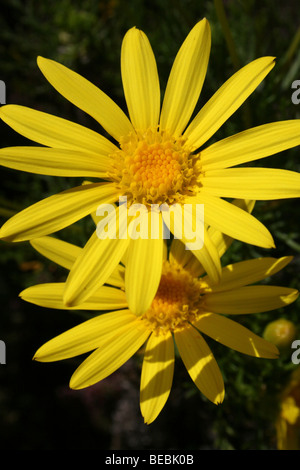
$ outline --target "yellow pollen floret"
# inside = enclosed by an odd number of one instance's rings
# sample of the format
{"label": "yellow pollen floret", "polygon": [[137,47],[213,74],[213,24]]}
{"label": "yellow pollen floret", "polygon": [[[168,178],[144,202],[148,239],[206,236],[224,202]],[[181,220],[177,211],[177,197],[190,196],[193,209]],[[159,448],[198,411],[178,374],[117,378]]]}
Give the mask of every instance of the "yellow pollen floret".
{"label": "yellow pollen floret", "polygon": [[166,203],[171,204],[182,201],[185,196],[193,195],[200,172],[199,158],[190,152],[182,138],[175,139],[167,133],[149,129],[145,132],[132,134],[121,140],[121,149],[111,156],[114,163],[114,171],[111,176],[116,181],[123,193],[128,199],[129,204],[140,203],[145,205]]}
{"label": "yellow pollen floret", "polygon": [[201,307],[201,286],[199,280],[195,278],[187,271],[176,264],[165,261],[163,266],[163,270],[159,287],[155,297],[149,309],[145,312],[141,318],[156,334],[164,334],[169,331],[174,331],[186,327],[188,323],[196,319],[200,315]]}

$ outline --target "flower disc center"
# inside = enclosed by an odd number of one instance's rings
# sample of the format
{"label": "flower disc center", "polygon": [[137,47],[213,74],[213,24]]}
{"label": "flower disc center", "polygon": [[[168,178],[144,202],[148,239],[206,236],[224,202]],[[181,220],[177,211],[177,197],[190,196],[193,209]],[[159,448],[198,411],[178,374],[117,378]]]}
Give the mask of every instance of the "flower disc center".
{"label": "flower disc center", "polygon": [[163,266],[163,270],[160,283],[155,297],[148,311],[143,314],[142,318],[155,332],[159,334],[181,329],[189,322],[195,319],[198,315],[201,303],[201,297],[200,282],[187,271],[181,268],[179,265],[165,261]]}
{"label": "flower disc center", "polygon": [[182,138],[175,138],[165,132],[154,131],[149,129],[145,132],[132,134],[123,139],[120,144],[121,150],[112,155],[115,169],[113,177],[117,183],[130,204],[139,203],[147,205],[164,203],[171,204],[183,201],[185,196],[193,196],[199,174],[199,158],[190,152]]}

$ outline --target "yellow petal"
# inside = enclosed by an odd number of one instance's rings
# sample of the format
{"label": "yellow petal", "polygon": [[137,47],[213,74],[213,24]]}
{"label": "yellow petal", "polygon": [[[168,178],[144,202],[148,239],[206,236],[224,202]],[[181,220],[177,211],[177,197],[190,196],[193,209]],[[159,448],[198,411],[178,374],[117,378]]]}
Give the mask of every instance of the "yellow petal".
{"label": "yellow petal", "polygon": [[160,108],[160,87],[155,58],[151,46],[147,37],[142,31],[136,28],[131,28],[125,35],[123,40],[121,52],[121,69],[124,92],[131,121],[136,130],[144,130],[157,127]]}
{"label": "yellow petal", "polygon": [[118,141],[121,136],[127,135],[133,130],[130,122],[127,117],[115,102],[96,86],[75,72],[57,62],[39,56],[37,62],[40,69],[46,78],[57,91],[76,106],[91,116],[113,137]]}
{"label": "yellow petal", "polygon": [[175,341],[182,359],[188,372],[195,384],[204,395],[211,401],[216,404],[218,404],[222,402],[224,398],[224,385],[222,376],[219,368],[212,353],[204,339],[196,329],[192,327],[190,328],[175,332]]}
{"label": "yellow petal", "polygon": [[168,398],[172,386],[174,367],[174,346],[172,334],[168,332],[165,336],[152,334],[147,343],[141,374],[140,401],[141,412],[146,424],[149,424],[155,420],[163,408]]}
{"label": "yellow petal", "polygon": [[0,149],[0,164],[6,167],[23,171],[46,175],[74,177],[86,177],[105,178],[112,167],[110,158],[106,155],[94,154],[76,150],[64,149],[58,149],[38,147],[21,147],[12,147]]}
{"label": "yellow petal", "polygon": [[174,135],[180,135],[186,126],[193,112],[201,91],[206,74],[210,51],[211,43],[211,36],[209,23],[205,18],[195,25],[183,43],[174,61],[168,81],[163,102],[160,123],[161,129],[169,131]]}
{"label": "yellow petal", "polygon": [[[158,288],[160,282],[162,270],[164,240],[160,237],[156,239],[150,237],[146,238],[139,238],[131,240],[128,248],[125,275],[125,290],[130,310],[137,316],[142,314],[150,307]],[[145,213],[144,217],[141,221],[142,224],[148,220],[149,214]]]}
{"label": "yellow petal", "polygon": [[276,346],[253,333],[248,329],[234,321],[221,315],[217,315],[212,313],[204,313],[194,325],[203,333],[209,336],[215,340],[230,348],[247,355],[264,358],[278,358],[279,352]]}
{"label": "yellow petal", "polygon": [[187,139],[187,144],[194,149],[198,148],[208,140],[222,125],[242,104],[257,87],[274,66],[274,57],[263,57],[253,61],[242,68],[226,81],[212,97],[203,107],[196,116],[188,127],[184,134]]}
{"label": "yellow petal", "polygon": [[112,202],[118,198],[118,193],[114,184],[106,183],[93,183],[95,184],[86,185],[72,188],[47,198],[23,210],[12,217],[1,227],[0,233],[0,237],[8,241],[17,242],[39,237],[56,232],[86,216],[97,208],[101,204]]}
{"label": "yellow petal", "polygon": [[180,240],[174,238],[171,243],[169,258],[171,262],[175,262],[179,264],[180,264],[181,267],[185,267],[185,266],[191,258],[193,255],[191,251],[192,250],[187,250],[184,243]]}
{"label": "yellow petal", "polygon": [[205,295],[205,308],[209,311],[216,313],[231,314],[247,314],[264,312],[280,308],[288,305],[296,300],[299,294],[297,290],[290,288],[265,285],[258,286],[248,286],[223,292],[218,292]]}
{"label": "yellow petal", "polygon": [[[220,259],[215,245],[212,243],[206,228],[203,225],[203,215],[200,210],[198,215],[198,211],[190,210],[191,205],[195,206],[193,199],[187,200],[187,203],[182,211],[182,206],[178,204],[174,204],[171,211],[162,211],[162,216],[165,224],[169,231],[174,234],[174,238],[181,240],[193,253],[206,272],[211,278],[213,282],[218,282],[221,274],[221,268]],[[187,239],[185,235],[185,231],[189,234],[196,233],[196,241],[191,242],[191,238]],[[200,241],[200,245],[204,242],[202,248],[198,249],[197,246]],[[204,218],[206,217],[204,212]]]}
{"label": "yellow petal", "polygon": [[[292,257],[283,257],[279,259],[268,257],[260,258],[238,262],[233,264],[228,265],[222,269],[222,274],[220,283],[211,287],[211,292],[215,292],[226,291],[258,282],[268,277],[273,275],[285,267],[292,259]],[[211,281],[207,280],[207,284],[209,285]]]}
{"label": "yellow petal", "polygon": [[201,181],[205,193],[220,197],[231,197],[261,200],[268,200],[300,197],[300,174],[296,172],[287,170],[268,168],[232,168],[234,169],[214,170],[206,172],[205,176]]}
{"label": "yellow petal", "polygon": [[111,337],[87,358],[77,369],[71,378],[70,387],[74,389],[81,389],[97,383],[111,374],[124,364],[142,346],[149,336],[150,332],[140,321],[137,320],[117,330],[115,335]]}
{"label": "yellow petal", "polygon": [[239,207],[229,202],[201,191],[197,197],[191,198],[194,203],[204,204],[205,218],[205,223],[211,226],[235,239],[251,244],[267,248],[274,248],[274,242],[270,233],[267,229],[260,221],[250,214]]}
{"label": "yellow petal", "polygon": [[204,246],[199,250],[192,250],[194,255],[202,266],[210,279],[211,284],[214,285],[220,281],[221,271],[221,263],[218,251],[216,246],[211,239],[207,229],[205,229]]}
{"label": "yellow petal", "polygon": [[202,265],[194,255],[192,251],[187,249],[185,244],[180,240],[174,238],[171,243],[169,258],[170,262],[174,262],[193,273],[195,277],[197,277],[204,273],[204,269]]}
{"label": "yellow petal", "polygon": [[94,131],[80,125],[53,115],[22,106],[16,105],[7,105],[0,108],[0,118],[17,132],[29,139],[43,145],[56,148],[90,152],[97,154],[101,154],[108,155],[116,151],[117,147],[110,141]]}
{"label": "yellow petal", "polygon": [[82,250],[81,248],[75,245],[65,241],[49,236],[38,238],[30,241],[30,243],[34,249],[47,258],[57,264],[70,270],[76,259],[78,257]]}
{"label": "yellow petal", "polygon": [[126,309],[103,314],[90,319],[64,332],[42,345],[35,354],[33,359],[42,362],[49,362],[62,360],[80,355],[93,350],[99,347],[107,341],[112,335],[115,336],[126,325],[134,324],[136,319],[134,315]]}
{"label": "yellow petal", "polygon": [[[111,285],[117,287],[123,288],[125,291],[125,268],[119,264],[113,271],[109,277],[107,279],[106,284]],[[121,260],[122,262],[122,257]]]}
{"label": "yellow petal", "polygon": [[88,301],[74,307],[66,307],[63,301],[63,296],[65,287],[65,283],[46,283],[44,284],[36,285],[26,289],[19,294],[22,299],[28,302],[44,307],[56,309],[66,309],[89,310],[112,310],[124,308],[127,308],[128,306],[125,294],[122,290],[107,286],[100,287],[93,295],[89,297]]}
{"label": "yellow petal", "polygon": [[[229,249],[235,238],[230,237],[214,227],[210,225],[208,232],[210,238],[212,242],[216,247],[220,257],[221,258],[225,252]],[[247,200],[237,199],[232,201],[232,205],[233,204],[242,209],[250,213],[251,213],[255,205],[255,201]]]}
{"label": "yellow petal", "polygon": [[201,162],[203,166],[203,171],[217,170],[230,167],[262,158],[275,154],[296,146],[300,144],[300,120],[289,120],[271,123],[255,127],[239,133],[219,141],[213,144],[201,152]]}
{"label": "yellow petal", "polygon": [[[114,238],[111,238],[112,233],[107,232],[108,237],[101,239],[101,235],[96,230],[82,250],[71,270],[67,279],[64,300],[65,304],[69,306],[75,306],[80,304],[87,300],[100,286],[107,282],[109,278],[115,270],[128,246],[130,241],[127,231],[127,219],[121,219],[119,229]],[[113,219],[114,213],[111,213],[111,218],[107,218],[108,223]],[[118,220],[119,218],[119,208],[115,213]]]}

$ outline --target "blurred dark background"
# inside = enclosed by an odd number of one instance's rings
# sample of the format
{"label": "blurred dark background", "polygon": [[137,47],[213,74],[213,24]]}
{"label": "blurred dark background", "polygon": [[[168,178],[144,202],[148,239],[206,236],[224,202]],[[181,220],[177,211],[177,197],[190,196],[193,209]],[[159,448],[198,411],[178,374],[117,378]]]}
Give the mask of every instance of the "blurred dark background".
{"label": "blurred dark background", "polygon": [[[38,308],[22,301],[18,296],[21,290],[36,283],[64,280],[67,272],[38,255],[28,243],[11,244],[0,242],[0,338],[6,344],[6,364],[0,364],[0,450],[141,449],[213,449],[260,450],[276,448],[275,422],[278,410],[278,395],[295,367],[291,362],[291,349],[285,350],[277,361],[253,359],[231,351],[208,340],[224,375],[226,394],[225,402],[219,408],[207,401],[193,385],[179,357],[176,364],[174,382],[169,400],[157,420],[149,426],[144,425],[139,409],[139,385],[141,357],[136,356],[110,377],[93,387],[80,391],[71,391],[68,386],[69,379],[82,358],[56,363],[44,364],[31,361],[35,352],[44,342],[83,320],[79,313]],[[0,22],[0,79],[6,83],[6,103],[24,105],[69,119],[97,130],[97,124],[56,92],[40,73],[35,60],[38,55],[57,60],[83,75],[107,93],[126,111],[120,75],[120,51],[122,39],[126,31],[133,26],[140,28],[148,35],[156,57],[163,91],[176,52],[194,24],[204,16],[209,20],[212,31],[212,48],[208,72],[197,109],[240,67],[263,55],[277,56],[277,65],[248,100],[218,132],[214,139],[219,139],[253,126],[279,120],[300,118],[300,105],[294,105],[291,100],[293,80],[300,79],[300,13],[298,0],[252,0],[215,2],[211,0],[134,0],[130,2],[119,0],[54,0],[50,2],[27,0],[2,0]],[[294,256],[294,260],[285,270],[265,282],[299,288],[300,243],[299,232],[299,200],[257,202],[254,214],[272,231],[277,249],[269,251],[236,242],[224,258],[223,263],[261,256]],[[48,196],[82,182],[73,178],[59,178],[29,174],[1,168],[0,217],[1,224],[16,212]],[[268,322],[281,317],[290,319],[299,327],[299,300],[286,309],[237,319],[261,336]],[[254,164],[300,171],[299,147]],[[62,238],[83,246],[91,230],[91,219],[86,219],[59,233]],[[5,125],[0,123],[1,147],[31,144]],[[220,3],[224,6],[234,48],[228,47],[219,10]]]}

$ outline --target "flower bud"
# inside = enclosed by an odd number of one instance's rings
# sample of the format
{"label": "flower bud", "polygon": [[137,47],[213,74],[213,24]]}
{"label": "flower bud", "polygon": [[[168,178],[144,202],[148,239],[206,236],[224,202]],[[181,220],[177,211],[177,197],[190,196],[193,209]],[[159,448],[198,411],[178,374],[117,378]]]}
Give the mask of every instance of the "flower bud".
{"label": "flower bud", "polygon": [[264,339],[276,345],[280,349],[284,349],[291,346],[291,344],[296,337],[297,329],[294,323],[284,318],[281,318],[276,320],[269,323],[266,327],[263,334]]}

